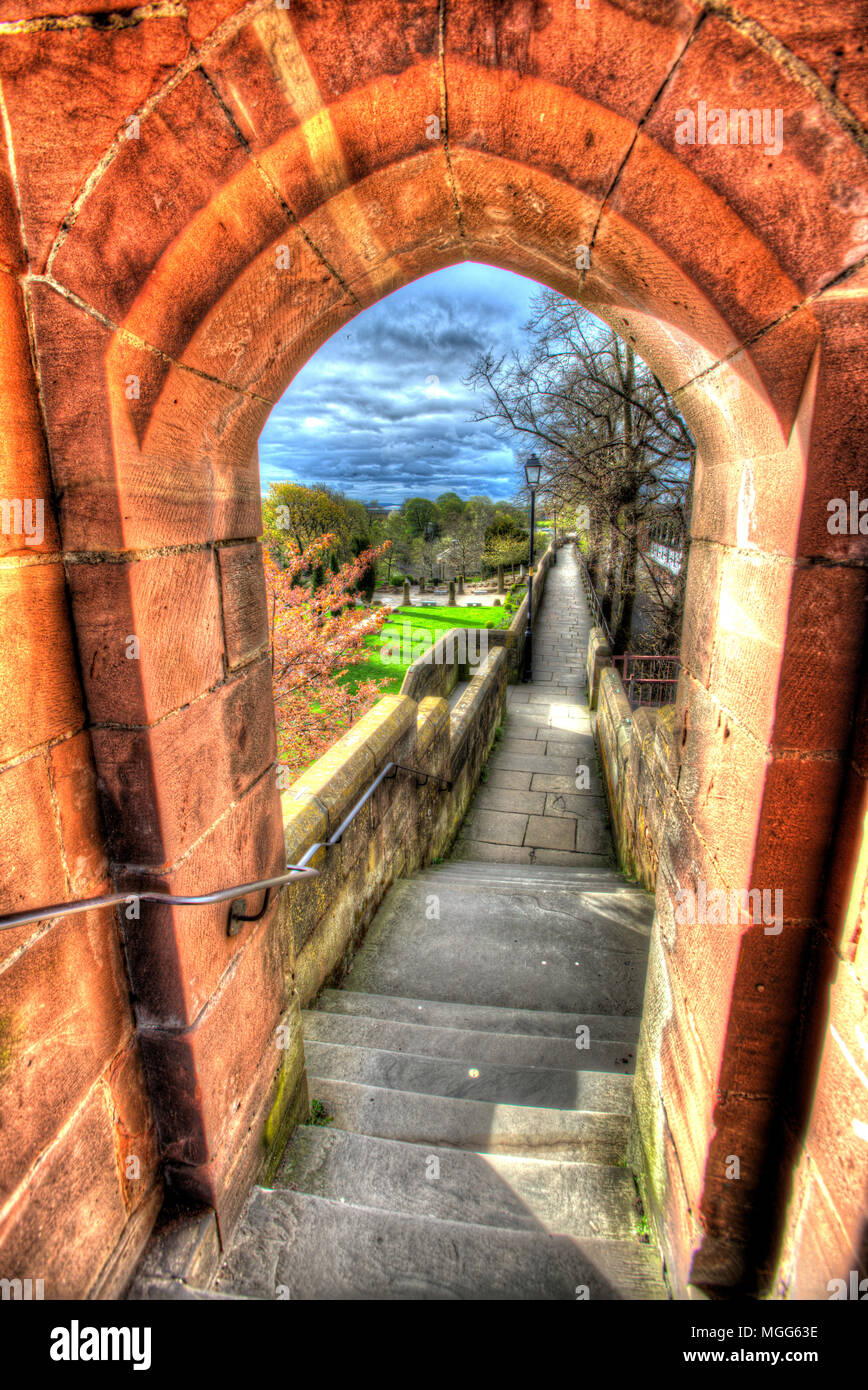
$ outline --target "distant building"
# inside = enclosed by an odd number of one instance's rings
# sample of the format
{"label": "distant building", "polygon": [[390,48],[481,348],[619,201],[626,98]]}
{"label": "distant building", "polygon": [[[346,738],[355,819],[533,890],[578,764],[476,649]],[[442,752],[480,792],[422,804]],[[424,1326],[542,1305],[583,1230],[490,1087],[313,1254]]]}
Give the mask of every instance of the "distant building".
{"label": "distant building", "polygon": [[665,511],[640,524],[639,532],[639,549],[650,559],[670,574],[677,577],[685,560],[681,527],[679,522]]}

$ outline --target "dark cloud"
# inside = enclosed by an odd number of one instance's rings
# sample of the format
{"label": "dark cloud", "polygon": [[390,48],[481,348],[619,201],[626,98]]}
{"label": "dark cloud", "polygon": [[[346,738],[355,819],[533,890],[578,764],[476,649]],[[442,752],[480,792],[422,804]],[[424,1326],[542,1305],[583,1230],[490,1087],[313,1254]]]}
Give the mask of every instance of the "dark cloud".
{"label": "dark cloud", "polygon": [[519,342],[531,299],[539,286],[508,272],[472,263],[446,269],[413,283],[368,309],[334,335],[303,368],[271,413],[258,443],[263,492],[273,481],[325,482],[357,498],[397,505],[405,496],[453,490],[464,496],[482,493],[511,498],[518,487],[514,450],[491,425],[472,422],[479,401],[461,382],[480,350],[506,351]]}

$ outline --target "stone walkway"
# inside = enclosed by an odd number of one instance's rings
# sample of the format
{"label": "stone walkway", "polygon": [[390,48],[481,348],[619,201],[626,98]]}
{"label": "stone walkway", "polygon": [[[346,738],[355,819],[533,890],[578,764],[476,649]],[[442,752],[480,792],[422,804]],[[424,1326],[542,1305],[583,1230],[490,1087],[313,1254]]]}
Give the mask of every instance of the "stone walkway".
{"label": "stone walkway", "polygon": [[591,619],[580,580],[579,568],[571,547],[560,550],[557,565],[550,569],[535,626],[532,684],[510,686],[504,736],[488,760],[487,774],[476,795],[452,854],[455,859],[521,864],[531,863],[579,867],[605,866],[614,863],[603,788],[597,764],[586,693],[585,660]]}
{"label": "stone walkway", "polygon": [[[489,761],[489,772],[451,858],[392,884],[340,989],[325,989],[302,1017],[313,1122],[298,1126],[272,1187],[255,1187],[210,1286],[193,1290],[144,1264],[132,1296],[314,1300],[383,1299],[662,1300],[667,1297],[660,1256],[649,1239],[627,1158],[633,1079],[654,901],[608,864],[609,841],[584,692],[583,661],[589,623],[574,556],[562,550],[540,609],[533,684],[510,688],[506,735]],[[589,784],[576,790],[576,766],[589,768]]]}

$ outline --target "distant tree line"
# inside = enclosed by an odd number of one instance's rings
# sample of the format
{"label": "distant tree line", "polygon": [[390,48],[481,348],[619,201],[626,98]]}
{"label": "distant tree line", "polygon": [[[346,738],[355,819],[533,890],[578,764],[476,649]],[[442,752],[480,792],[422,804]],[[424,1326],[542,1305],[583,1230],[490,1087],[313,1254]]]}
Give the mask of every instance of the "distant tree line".
{"label": "distant tree line", "polygon": [[[326,486],[307,487],[296,483],[273,483],[263,500],[264,542],[270,559],[279,568],[297,564],[297,556],[324,534],[332,536],[332,548],[328,555],[320,555],[306,581],[312,593],[324,582],[329,566],[333,572],[365,552],[385,546],[377,563],[368,565],[358,583],[358,593],[369,603],[376,584],[395,584],[405,579],[435,579],[443,569],[448,577],[472,577],[492,573],[501,565],[513,569],[528,560],[529,538],[527,506],[478,494],[465,499],[450,490],[433,499],[414,495],[386,514],[374,503],[369,507]],[[537,552],[547,543],[544,536],[538,536]]]}

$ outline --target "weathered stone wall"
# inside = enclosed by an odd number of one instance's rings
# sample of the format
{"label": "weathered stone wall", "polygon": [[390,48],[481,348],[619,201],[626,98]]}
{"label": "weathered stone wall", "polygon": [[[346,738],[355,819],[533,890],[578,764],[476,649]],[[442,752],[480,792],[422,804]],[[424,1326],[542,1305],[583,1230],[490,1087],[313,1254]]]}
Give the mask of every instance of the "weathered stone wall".
{"label": "weathered stone wall", "polygon": [[[401,770],[385,779],[336,846],[321,850],[312,862],[320,876],[309,882],[295,882],[282,891],[280,908],[288,986],[305,1007],[326,983],[340,980],[391,882],[442,854],[456,833],[505,710],[506,660],[503,651],[491,651],[451,712],[445,698],[426,695],[418,702],[404,694],[385,697],[282,795],[287,863],[296,862],[312,844],[328,841],[377,775],[392,761],[449,782],[449,787]],[[423,680],[427,672],[445,669],[421,662],[416,665]]]}
{"label": "weathered stone wall", "polygon": [[476,654],[479,648],[467,645],[467,629],[453,628],[441,636],[424,655],[420,656],[409,668],[403,680],[400,693],[417,702],[428,696],[448,697],[458,681],[468,679],[468,662],[457,658]]}
{"label": "weathered stone wall", "polygon": [[[864,1067],[868,1029],[868,965],[864,930],[868,908],[868,783],[865,753],[868,704],[866,693],[853,745],[841,837],[830,857],[826,928],[813,934],[808,965],[810,1007],[792,1049],[791,1072],[777,1099],[777,1129],[758,1137],[792,1179],[776,1193],[773,1226],[750,1250],[774,1298],[828,1299],[835,1278],[866,1277],[864,1239],[868,1087]],[[675,739],[676,707],[632,710],[600,629],[591,630],[588,648],[589,685],[597,692],[596,739],[619,862],[624,873],[658,895],[635,1081],[631,1156],[679,1294],[686,1295],[688,1279],[678,1251],[698,1243],[700,1222],[680,1177],[680,1159],[660,1096],[659,1076],[670,1048],[685,1049],[685,1036],[671,1027],[678,1005],[672,994],[674,948],[687,933],[705,937],[710,989],[714,987],[716,945],[723,933],[743,935],[743,949],[750,953],[763,925],[682,925],[671,907],[676,892],[693,884],[690,878],[674,879],[666,853],[667,819],[676,812],[682,765]],[[764,1010],[765,975],[754,983],[757,1024],[773,1026],[774,1018]],[[710,1063],[697,1085],[718,1088],[723,1078]],[[752,1235],[733,1221],[727,1230],[734,1246]],[[732,1181],[754,1180],[759,1201],[765,1190],[747,1166]],[[751,1157],[748,1147],[734,1146],[728,1162]],[[680,1003],[690,1027],[696,1012],[690,999]],[[708,888],[742,886],[716,879]]]}
{"label": "weathered stone wall", "polygon": [[[49,923],[41,922],[0,932],[0,1276],[44,1279],[45,1297],[111,1296],[121,1287],[151,1228],[162,1196],[155,1118],[146,1085],[114,910],[107,909]],[[15,220],[9,221],[11,186],[4,153],[0,155],[0,498],[42,502],[43,536],[0,531],[0,901],[6,913],[112,890],[99,812],[97,780],[58,526],[29,344],[25,294],[16,277],[26,264]]]}
{"label": "weathered stone wall", "polygon": [[451,711],[449,776],[453,783],[451,800],[448,805],[448,825],[439,829],[439,854],[452,840],[457,832],[477,784],[482,767],[493,740],[494,732],[505,716],[508,663],[506,652],[501,648],[491,651]]}
{"label": "weathered stone wall", "polygon": [[[793,1299],[826,1299],[842,1290],[830,1281],[843,1280],[852,1299],[854,1272],[857,1284],[868,1277],[866,1214],[868,1127],[868,670],[848,755],[848,770],[838,834],[830,859],[822,928],[813,935],[807,1004],[798,1057],[791,1073],[781,1132],[777,1137],[781,1165],[793,1174],[780,1200],[781,1241],[770,1262],[776,1259],[775,1296]],[[864,1282],[857,1295],[865,1299]]]}
{"label": "weathered stone wall", "polygon": [[662,710],[641,709],[631,710],[620,676],[611,665],[600,670],[596,738],[620,864],[624,872],[650,890],[656,886],[663,827],[677,774],[673,735],[674,708],[665,706]]}

